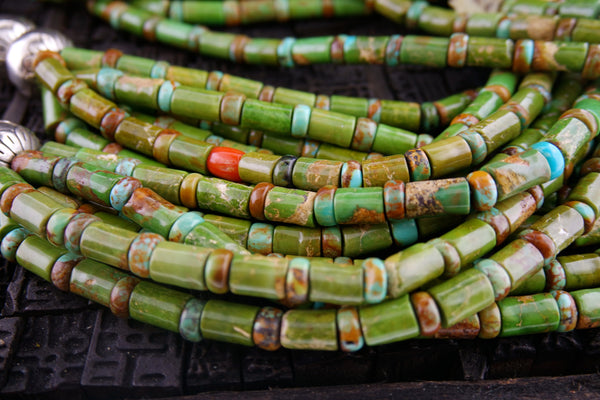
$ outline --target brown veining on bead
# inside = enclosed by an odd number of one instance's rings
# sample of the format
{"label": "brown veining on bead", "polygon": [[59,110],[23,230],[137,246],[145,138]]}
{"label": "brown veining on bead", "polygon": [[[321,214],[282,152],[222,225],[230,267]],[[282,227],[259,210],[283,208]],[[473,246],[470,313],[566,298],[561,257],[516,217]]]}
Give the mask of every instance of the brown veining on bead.
{"label": "brown veining on bead", "polygon": [[345,171],[341,174],[340,179],[340,186],[344,188],[350,187],[351,181],[355,171],[362,171],[362,167],[360,162],[354,160],[347,161],[347,167]]}
{"label": "brown veining on bead", "polygon": [[339,35],[334,38],[331,45],[330,50],[331,61],[335,63],[344,63],[344,37]]}
{"label": "brown veining on bead", "polygon": [[59,289],[63,291],[68,292],[70,288],[70,283],[71,273],[73,269],[83,258],[82,257],[78,257],[67,261],[60,261],[60,257],[55,263],[51,271],[51,279],[53,284]]}
{"label": "brown veining on bead", "polygon": [[581,170],[580,172],[582,176],[587,174],[591,172],[600,172],[600,157],[595,157],[585,161],[582,165]]}
{"label": "brown veining on bead", "polygon": [[384,200],[385,214],[388,219],[395,220],[404,219],[406,214],[405,197],[405,184],[401,181],[387,181],[384,186]]}
{"label": "brown veining on bead", "polygon": [[158,24],[162,19],[161,17],[157,16],[153,16],[145,20],[142,27],[142,36],[147,40],[151,42],[156,42],[156,28]]}
{"label": "brown veining on bead", "polygon": [[339,161],[321,160],[317,160],[309,164],[304,175],[304,179],[306,182],[306,186],[308,189],[317,190],[321,187],[328,185],[340,186],[339,185],[341,169],[343,162]]}
{"label": "brown veining on bead", "polygon": [[567,41],[571,39],[572,32],[575,27],[577,23],[577,18],[561,18],[558,22],[556,27],[554,40],[561,41]]}
{"label": "brown veining on bead", "polygon": [[274,94],[275,89],[274,87],[269,85],[265,85],[262,89],[259,95],[258,99],[262,101],[272,102],[272,101]]}
{"label": "brown veining on bead", "polygon": [[335,226],[335,227],[322,228],[321,241],[322,251],[323,257],[335,258],[341,256],[343,253],[341,232],[339,227]]}
{"label": "brown veining on bead", "polygon": [[463,124],[468,127],[474,126],[480,122],[480,120],[476,117],[470,114],[462,114],[462,113],[453,118],[452,122],[451,120],[451,124]]}
{"label": "brown veining on bead", "polygon": [[550,259],[554,257],[557,253],[557,249],[555,244],[553,240],[546,234],[536,230],[527,229],[519,236],[526,240],[537,248],[545,259]]}
{"label": "brown veining on bead", "polygon": [[272,183],[266,182],[261,182],[256,185],[252,191],[250,196],[249,203],[249,210],[252,217],[259,220],[265,220],[264,209],[266,196],[271,189],[275,187]]}
{"label": "brown veining on bead", "polygon": [[218,294],[226,294],[229,290],[229,285],[228,283],[230,266],[233,258],[233,254],[231,251],[224,249],[215,249],[209,256],[205,268],[205,280],[207,288],[212,292]]}
{"label": "brown veining on bead", "polygon": [[26,183],[19,183],[11,186],[3,192],[0,201],[0,209],[5,215],[9,215],[10,210],[12,206],[14,200],[18,195],[22,193],[26,193],[36,191],[30,184]]}
{"label": "brown veining on bead", "polygon": [[485,212],[479,214],[477,218],[489,224],[493,228],[496,235],[496,244],[498,245],[504,242],[511,233],[510,226],[508,219],[500,212],[497,209],[493,208]]}
{"label": "brown veining on bead", "polygon": [[441,318],[439,310],[432,296],[427,292],[417,292],[410,295],[411,302],[415,310],[420,328],[420,332],[422,336],[431,336],[437,333],[441,328]]}
{"label": "brown veining on bead", "polygon": [[582,72],[582,77],[588,79],[597,79],[600,75],[600,44],[591,44],[590,42],[586,59]]}
{"label": "brown veining on bead", "polygon": [[140,281],[141,280],[134,277],[126,277],[119,280],[112,289],[110,295],[110,301],[109,306],[112,313],[118,317],[123,318],[129,318],[129,300],[133,290]]}
{"label": "brown veining on bead", "polygon": [[406,195],[405,202],[405,218],[415,218],[425,216],[431,216],[443,213],[445,209],[443,204],[436,198],[435,193],[443,190],[454,185],[465,178],[447,178],[449,179],[431,180],[427,181],[411,182],[407,183],[405,191]]}
{"label": "brown veining on bead", "polygon": [[163,129],[156,138],[153,147],[153,156],[157,161],[162,163],[166,165],[170,165],[169,154],[169,148],[171,144],[181,133],[175,130],[169,129]]}
{"label": "brown veining on bead", "polygon": [[121,123],[128,115],[125,111],[119,108],[113,108],[105,114],[101,121],[100,130],[103,136],[104,137],[109,140],[114,140],[114,135],[117,128]]}
{"label": "brown veining on bead", "polygon": [[247,35],[236,35],[230,45],[229,54],[234,56],[234,62],[244,62],[245,60],[244,54],[245,46],[249,43],[250,39]]}
{"label": "brown veining on bead", "polygon": [[[156,212],[162,208],[173,210],[176,208],[173,204],[164,199],[150,189],[146,188],[138,188],[133,193],[129,200],[123,207],[122,211],[125,216],[137,215],[136,219],[139,220],[141,225],[143,225],[153,219]],[[179,242],[181,238],[174,238],[171,240]]]}
{"label": "brown veining on bead", "polygon": [[377,99],[369,104],[367,118],[372,119],[374,115],[380,113],[382,105],[381,106],[381,101]]}
{"label": "brown veining on bead", "polygon": [[450,327],[445,328],[441,328],[434,336],[435,338],[444,339],[473,339],[477,337],[480,330],[480,326],[479,319],[478,315],[474,315]]}
{"label": "brown veining on bead", "polygon": [[69,104],[71,97],[77,92],[88,87],[84,81],[80,79],[73,79],[66,82],[59,87],[57,91],[56,96],[58,98],[59,102],[65,105]]}
{"label": "brown veining on bead", "polygon": [[119,59],[123,54],[120,50],[111,48],[107,50],[104,54],[102,58],[102,66],[105,67],[116,68],[116,65]]}
{"label": "brown veining on bead", "polygon": [[283,311],[272,307],[262,307],[256,316],[253,327],[252,338],[255,345],[264,350],[271,351],[276,351],[281,347],[280,338],[280,330]]}

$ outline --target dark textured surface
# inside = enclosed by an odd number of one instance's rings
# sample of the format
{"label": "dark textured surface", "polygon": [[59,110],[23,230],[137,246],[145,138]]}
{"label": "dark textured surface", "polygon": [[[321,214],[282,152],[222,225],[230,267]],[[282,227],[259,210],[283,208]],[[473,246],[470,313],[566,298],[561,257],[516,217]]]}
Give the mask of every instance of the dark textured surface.
{"label": "dark textured surface", "polygon": [[[598,375],[558,376],[596,373],[600,365],[600,334],[598,330],[484,341],[434,340],[410,341],[374,348],[367,348],[352,354],[281,350],[273,353],[215,342],[195,344],[185,342],[177,335],[132,321],[118,320],[107,311],[80,298],[61,292],[13,264],[0,267],[0,397],[36,398],[43,397],[79,399],[168,397],[193,394],[192,398],[235,398],[243,391],[249,398],[385,398],[392,397],[429,398],[479,398],[492,395],[497,398],[594,398],[600,386]],[[433,100],[460,90],[477,87],[485,81],[487,70],[456,70],[438,71],[412,67],[390,68],[375,66],[315,66],[288,70],[237,65],[222,61],[207,59],[164,46],[145,42],[130,35],[116,32],[102,22],[89,17],[79,2],[66,8],[30,1],[0,1],[2,13],[24,15],[41,25],[60,29],[79,46],[98,49],[116,47],[127,53],[164,59],[174,64],[221,70],[278,85],[321,93],[420,101]],[[286,35],[302,36],[333,33],[390,34],[396,27],[381,18],[371,17],[363,20],[305,21],[287,25],[243,27],[246,34],[282,37]],[[9,113],[13,118],[39,133],[43,132],[40,102],[36,97],[28,101],[19,98],[5,79],[0,79],[0,114]]]}

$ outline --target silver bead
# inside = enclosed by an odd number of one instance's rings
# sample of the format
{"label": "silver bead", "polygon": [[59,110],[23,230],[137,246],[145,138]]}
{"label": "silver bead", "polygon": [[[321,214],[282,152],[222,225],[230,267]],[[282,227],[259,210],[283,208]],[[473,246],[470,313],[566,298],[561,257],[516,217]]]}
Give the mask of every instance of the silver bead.
{"label": "silver bead", "polygon": [[10,167],[11,160],[19,153],[28,150],[36,150],[40,148],[40,142],[34,133],[30,130],[22,126],[6,120],[0,120],[0,165]]}
{"label": "silver bead", "polygon": [[24,18],[8,16],[6,15],[0,15],[0,67],[3,71],[6,59],[6,55],[8,48],[14,41],[25,33],[35,28],[35,25],[30,21]]}
{"label": "silver bead", "polygon": [[47,50],[57,52],[68,46],[72,46],[72,42],[58,31],[47,29],[36,29],[26,33],[12,43],[8,50],[6,58],[8,76],[11,82],[25,95],[31,95],[35,85],[34,78],[33,63],[39,51]]}

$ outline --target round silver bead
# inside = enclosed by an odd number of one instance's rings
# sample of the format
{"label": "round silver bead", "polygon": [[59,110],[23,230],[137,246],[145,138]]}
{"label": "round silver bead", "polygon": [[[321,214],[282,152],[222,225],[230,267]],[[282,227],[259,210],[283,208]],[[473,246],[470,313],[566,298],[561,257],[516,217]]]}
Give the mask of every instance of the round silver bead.
{"label": "round silver bead", "polygon": [[28,150],[38,150],[40,147],[40,141],[32,131],[22,126],[6,120],[0,120],[0,165],[3,166],[10,167],[11,160],[19,153]]}
{"label": "round silver bead", "polygon": [[68,46],[72,46],[72,42],[58,31],[43,28],[33,30],[24,34],[12,43],[9,48],[7,53],[6,60],[8,76],[11,82],[24,94],[28,96],[32,94],[34,87],[34,76],[33,63],[38,52],[46,50],[57,52]]}
{"label": "round silver bead", "polygon": [[27,32],[32,30],[36,27],[32,22],[24,18],[4,15],[0,15],[0,67],[4,71],[6,59],[6,54],[9,47],[14,41]]}

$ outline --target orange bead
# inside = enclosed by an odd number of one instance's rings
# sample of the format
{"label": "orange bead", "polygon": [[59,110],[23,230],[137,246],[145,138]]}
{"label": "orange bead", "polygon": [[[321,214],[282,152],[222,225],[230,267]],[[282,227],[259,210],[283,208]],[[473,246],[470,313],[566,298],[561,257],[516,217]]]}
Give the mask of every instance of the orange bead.
{"label": "orange bead", "polygon": [[214,147],[210,153],[207,160],[207,167],[210,173],[215,176],[221,178],[234,182],[242,182],[238,171],[238,167],[241,157],[245,154],[243,151],[226,147]]}

